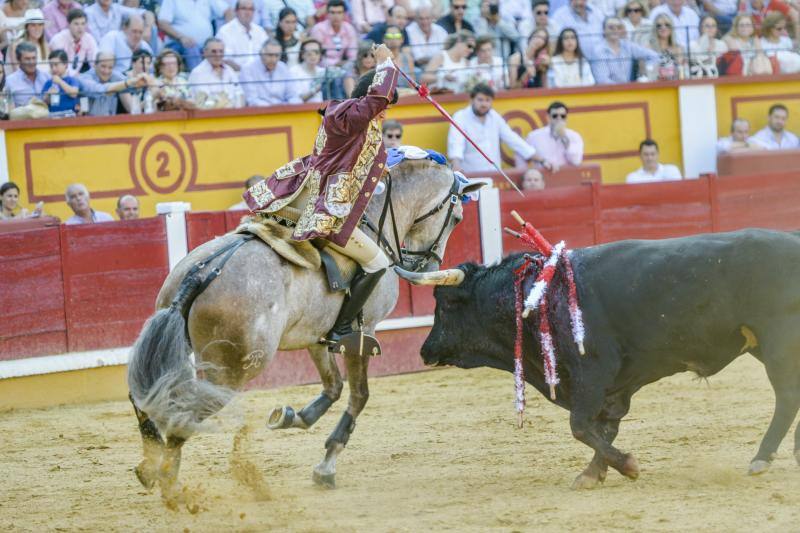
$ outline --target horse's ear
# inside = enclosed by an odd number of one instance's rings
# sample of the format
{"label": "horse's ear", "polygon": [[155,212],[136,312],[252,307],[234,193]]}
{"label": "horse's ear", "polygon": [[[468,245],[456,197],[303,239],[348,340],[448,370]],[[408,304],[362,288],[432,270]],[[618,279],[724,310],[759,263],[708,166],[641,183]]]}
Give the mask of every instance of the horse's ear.
{"label": "horse's ear", "polygon": [[477,181],[475,182],[471,181],[470,183],[464,186],[462,190],[462,194],[468,194],[476,191],[487,184],[482,181]]}

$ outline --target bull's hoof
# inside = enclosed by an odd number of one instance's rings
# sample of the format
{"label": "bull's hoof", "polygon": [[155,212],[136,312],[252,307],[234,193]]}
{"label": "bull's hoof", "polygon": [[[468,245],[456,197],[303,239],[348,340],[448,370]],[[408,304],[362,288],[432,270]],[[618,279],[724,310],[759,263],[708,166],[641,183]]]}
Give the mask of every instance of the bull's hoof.
{"label": "bull's hoof", "polygon": [[800,449],[799,449],[795,451],[794,455],[796,460],[798,464],[799,467],[800,465]]}
{"label": "bull's hoof", "polygon": [[318,472],[315,468],[312,475],[312,479],[316,485],[326,489],[335,489],[335,473],[327,474]]}
{"label": "bull's hoof", "polygon": [[581,473],[573,482],[571,486],[571,490],[587,490],[595,488],[603,482],[599,477],[584,473]]}
{"label": "bull's hoof", "polygon": [[288,406],[284,406],[282,407],[275,407],[271,412],[268,419],[267,426],[270,430],[284,429],[292,427],[296,415],[294,409]]}
{"label": "bull's hoof", "polygon": [[134,472],[137,478],[140,482],[147,490],[151,490],[154,486],[157,478],[157,469],[151,466],[147,460],[143,460],[139,465],[134,468]]}
{"label": "bull's hoof", "polygon": [[750,463],[748,474],[752,476],[759,475],[766,473],[769,469],[771,465],[770,461],[760,460],[755,460]]}
{"label": "bull's hoof", "polygon": [[625,461],[620,469],[620,473],[629,478],[635,481],[639,476],[639,467],[638,462],[632,454],[627,454]]}

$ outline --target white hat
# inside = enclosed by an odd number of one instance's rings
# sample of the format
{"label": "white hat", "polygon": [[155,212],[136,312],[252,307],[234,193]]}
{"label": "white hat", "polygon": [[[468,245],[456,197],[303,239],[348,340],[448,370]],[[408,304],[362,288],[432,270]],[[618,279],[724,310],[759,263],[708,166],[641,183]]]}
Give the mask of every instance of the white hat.
{"label": "white hat", "polygon": [[45,19],[43,13],[40,9],[29,9],[25,12],[23,24],[38,23],[45,24]]}

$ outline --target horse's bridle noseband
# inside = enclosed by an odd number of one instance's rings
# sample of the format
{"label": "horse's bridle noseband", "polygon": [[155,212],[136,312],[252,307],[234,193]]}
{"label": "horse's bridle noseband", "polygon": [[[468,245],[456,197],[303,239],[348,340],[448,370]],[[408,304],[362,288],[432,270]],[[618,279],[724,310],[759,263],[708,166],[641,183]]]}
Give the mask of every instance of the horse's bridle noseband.
{"label": "horse's bridle noseband", "polygon": [[[458,179],[454,174],[452,185],[446,196],[433,208],[413,221],[412,226],[434,215],[448,205],[448,210],[444,221],[436,238],[427,251],[416,251],[408,250],[401,245],[397,229],[391,194],[392,188],[392,179],[390,172],[386,177],[386,199],[383,206],[377,228],[365,214],[362,218],[362,223],[377,235],[378,243],[391,259],[393,264],[413,272],[420,272],[432,259],[441,265],[442,259],[438,252],[441,241],[453,215],[454,208],[459,203],[459,184]],[[397,252],[385,236],[383,232],[387,214],[391,217],[393,234]],[[420,257],[412,262],[407,256]]]}

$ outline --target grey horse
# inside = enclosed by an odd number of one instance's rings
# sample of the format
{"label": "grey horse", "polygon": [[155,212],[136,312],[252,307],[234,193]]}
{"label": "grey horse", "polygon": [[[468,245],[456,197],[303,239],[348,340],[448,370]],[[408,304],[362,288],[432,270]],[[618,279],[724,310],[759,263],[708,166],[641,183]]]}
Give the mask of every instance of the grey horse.
{"label": "grey horse", "polygon": [[[243,239],[241,235],[228,234],[199,246],[171,271],[158,294],[155,314],[148,320],[133,348],[128,371],[130,394],[143,440],[144,460],[134,469],[142,485],[151,489],[158,481],[165,499],[179,495],[177,480],[182,446],[188,437],[200,430],[203,420],[220,410],[245,384],[266,369],[277,350],[307,349],[321,377],[323,393],[297,413],[289,407],[278,408],[270,414],[270,428],[309,428],[340,396],[344,384],[333,355],[319,341],[333,324],[344,297],[342,292],[330,292],[323,273],[293,266],[260,241]],[[383,231],[395,257],[398,240],[409,250],[429,250],[435,259],[417,270],[435,270],[452,230],[462,217],[461,194],[478,189],[483,183],[461,184],[449,167],[426,160],[400,162],[391,172],[391,186],[375,196],[366,213],[375,224],[381,217],[386,220]],[[313,480],[322,486],[335,487],[336,456],[342,451],[368,398],[367,372],[369,357],[356,354],[344,354],[350,391],[347,410],[327,441],[325,458],[313,468]],[[373,335],[376,324],[392,311],[398,296],[398,278],[394,272],[387,272],[364,309],[364,331]],[[391,203],[393,210],[383,209]]]}

